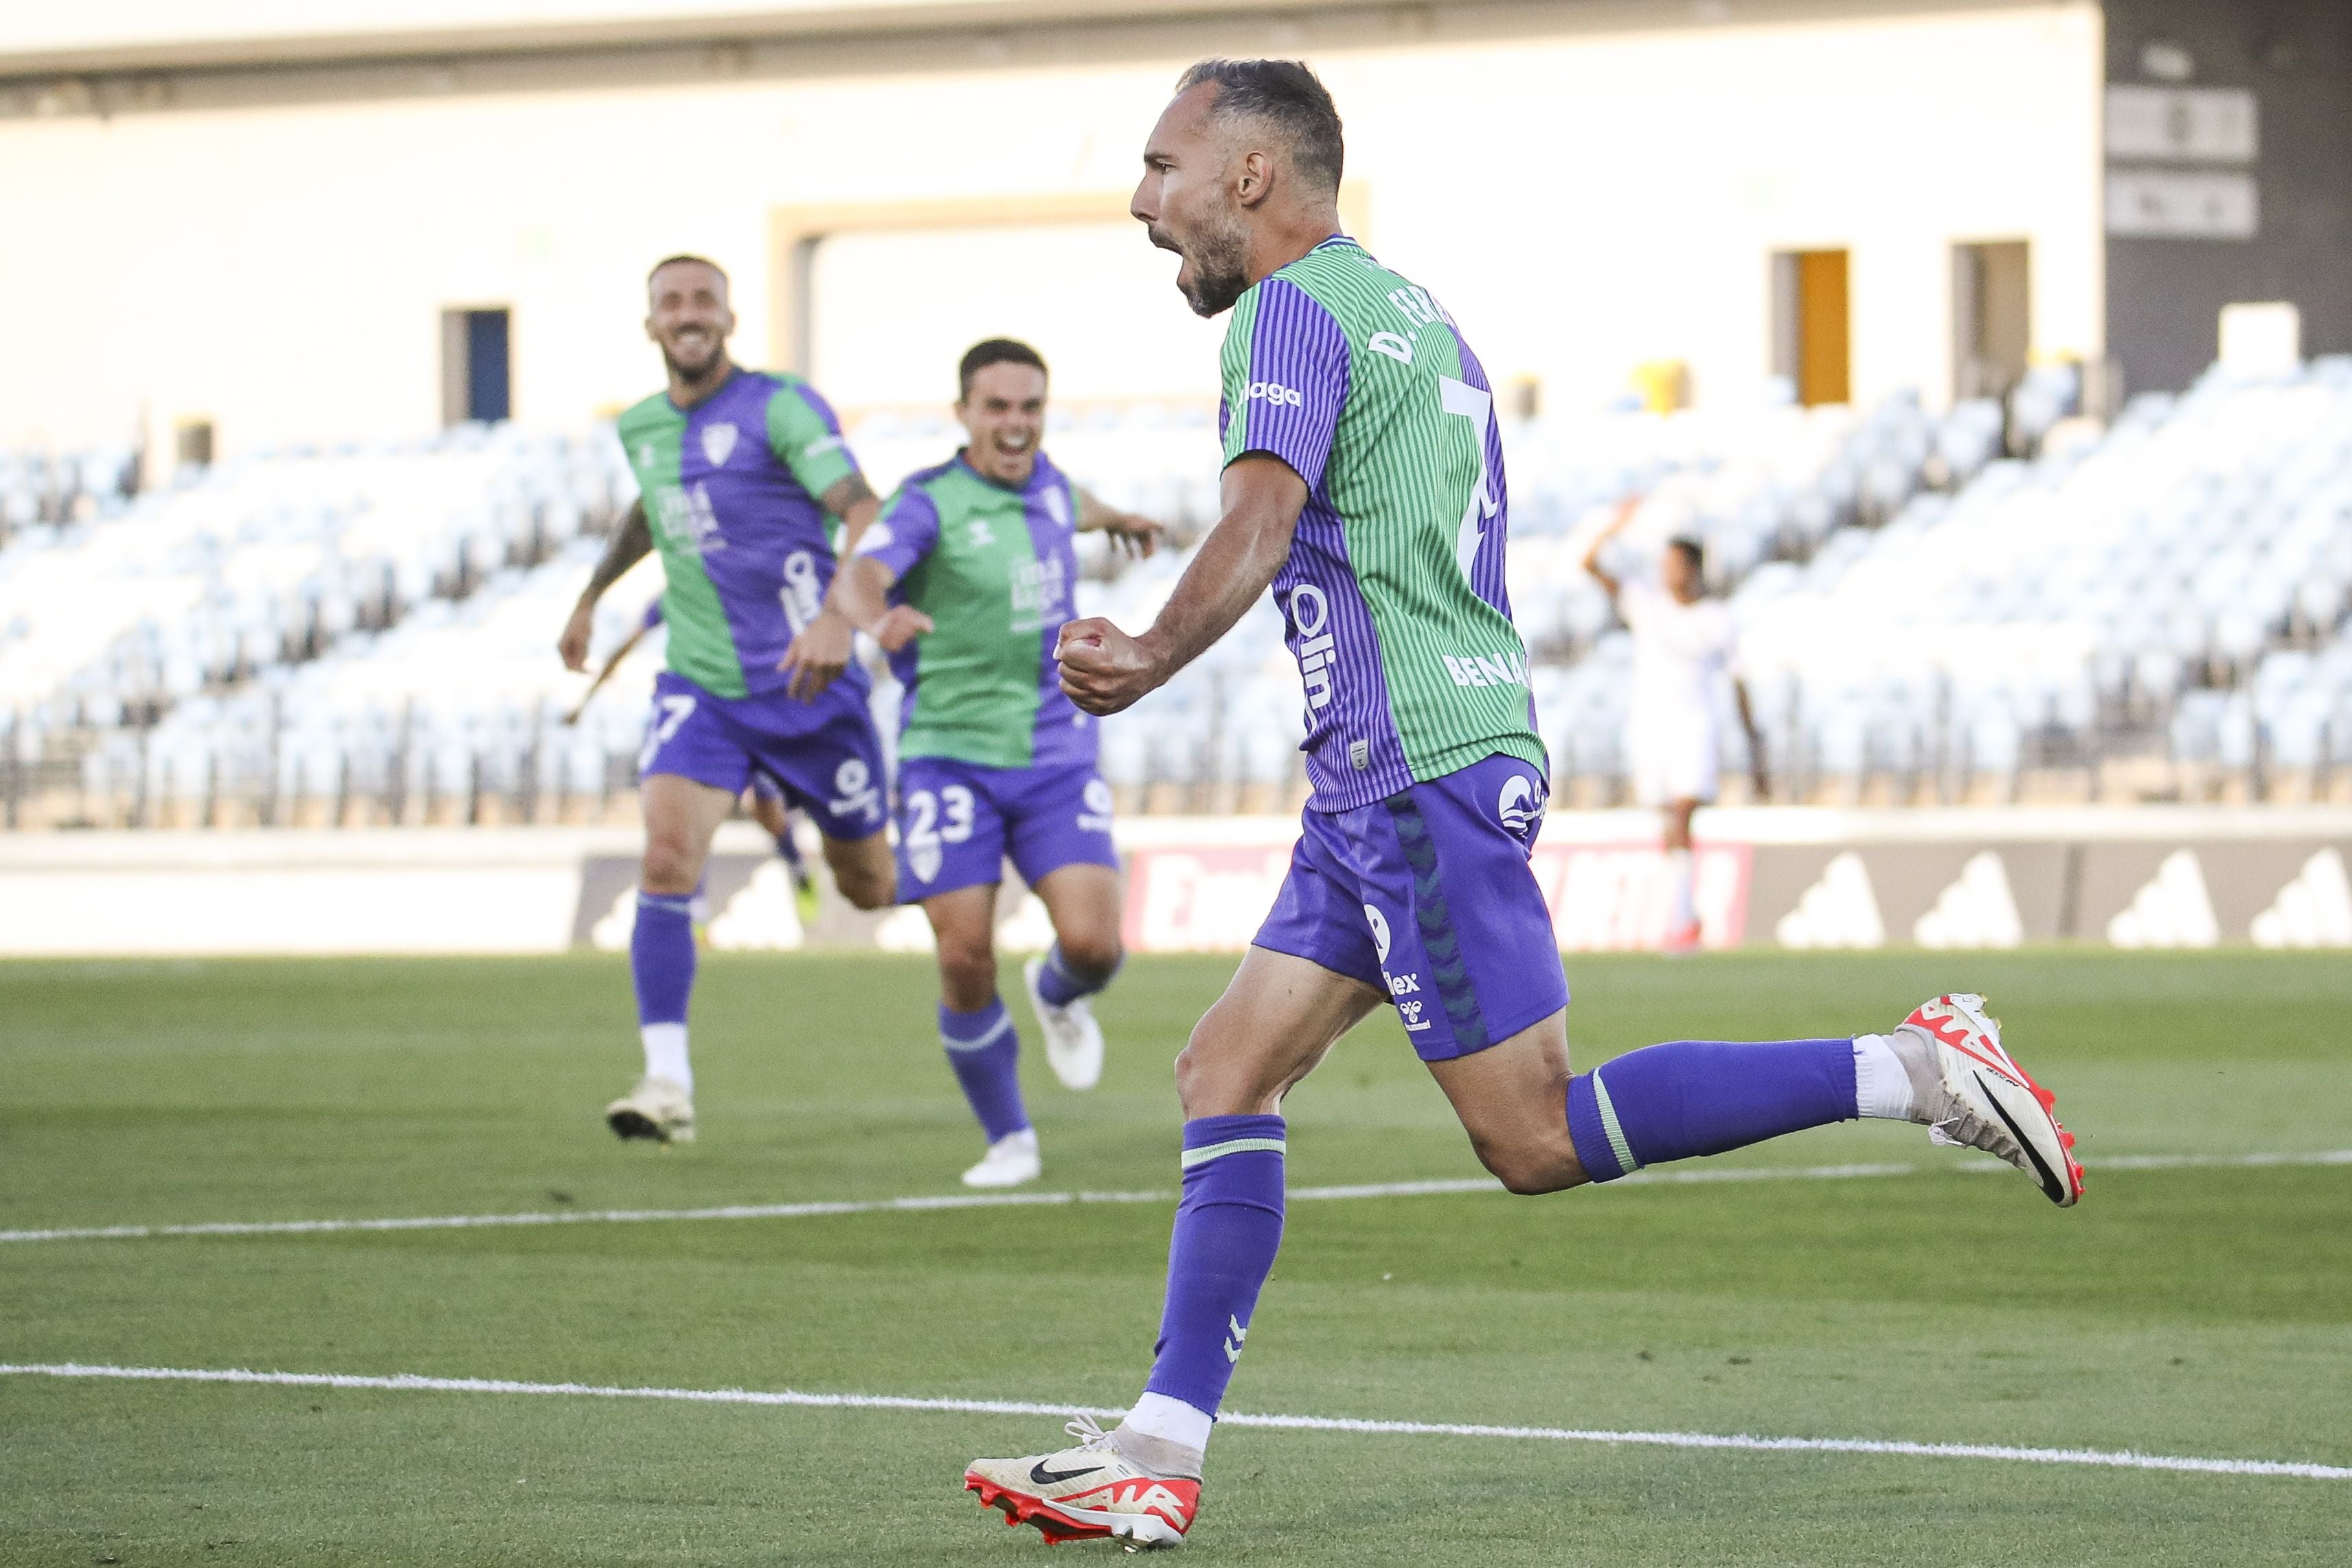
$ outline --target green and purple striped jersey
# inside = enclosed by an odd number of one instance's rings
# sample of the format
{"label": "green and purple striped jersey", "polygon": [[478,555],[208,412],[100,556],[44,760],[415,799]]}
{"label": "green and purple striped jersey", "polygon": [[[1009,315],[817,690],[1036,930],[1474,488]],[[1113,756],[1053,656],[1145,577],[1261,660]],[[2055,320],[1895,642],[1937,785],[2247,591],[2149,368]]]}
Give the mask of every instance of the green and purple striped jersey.
{"label": "green and purple striped jersey", "polygon": [[1226,463],[1257,452],[1282,459],[1310,490],[1289,555],[1273,587],[1304,682],[1310,806],[1328,812],[1355,809],[1504,753],[1546,768],[1528,690],[1524,646],[1510,618],[1503,570],[1508,505],[1490,383],[1449,316],[1424,290],[1380,265],[1353,239],[1337,235],[1251,287],[1235,305],[1223,344],[1222,425]]}
{"label": "green and purple striped jersey", "polygon": [[1098,730],[1062,691],[1054,651],[1060,626],[1072,617],[1076,495],[1066,478],[1041,451],[1028,483],[1015,489],[982,476],[961,457],[908,477],[858,543],[857,555],[877,560],[895,574],[892,598],[924,612],[935,626],[892,657],[894,672],[906,687],[899,756],[943,758],[993,768],[1057,767],[1095,761]]}
{"label": "green and purple striped jersey", "polygon": [[[809,384],[794,377],[739,370],[719,391],[689,411],[679,410],[665,392],[645,400],[621,415],[617,433],[640,487],[649,528],[667,575],[662,608],[669,627],[667,660],[670,669],[724,698],[780,693],[788,681],[776,668],[793,637],[821,608],[836,564],[821,496],[857,471],[831,409]],[[865,673],[854,664],[842,677],[862,686]]]}

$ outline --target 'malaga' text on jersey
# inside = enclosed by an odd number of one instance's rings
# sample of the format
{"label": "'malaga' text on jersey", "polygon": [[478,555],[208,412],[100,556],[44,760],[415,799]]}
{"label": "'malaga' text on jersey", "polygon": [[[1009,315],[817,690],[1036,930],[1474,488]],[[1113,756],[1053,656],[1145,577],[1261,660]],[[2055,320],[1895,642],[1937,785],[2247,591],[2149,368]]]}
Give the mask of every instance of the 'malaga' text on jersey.
{"label": "'malaga' text on jersey", "polygon": [[[796,378],[739,370],[717,392],[689,411],[680,411],[666,392],[650,397],[622,414],[617,432],[641,489],[646,517],[667,576],[662,603],[668,628],[668,667],[718,695],[730,698],[780,692],[789,680],[777,667],[795,633],[819,612],[833,575],[835,559],[821,497],[856,471],[833,412],[813,389]],[[863,691],[865,674],[853,664],[843,677]]]}
{"label": "'malaga' text on jersey", "polygon": [[1068,481],[1041,452],[1027,484],[1016,488],[985,478],[961,457],[908,477],[860,541],[857,554],[876,559],[897,575],[893,597],[929,615],[935,626],[892,657],[894,672],[906,687],[899,755],[908,758],[936,757],[1001,768],[1092,764],[1097,747],[1097,728],[1062,692],[1054,653],[1059,628],[1072,617],[1076,497]]}
{"label": "'malaga' text on jersey", "polygon": [[1307,766],[1316,810],[1350,810],[1501,753],[1546,767],[1529,697],[1524,646],[1509,617],[1504,567],[1507,509],[1502,453],[1488,381],[1448,315],[1422,289],[1381,266],[1351,239],[1337,235],[1253,287],[1235,305],[1222,352],[1224,460],[1261,452],[1283,459],[1310,488],[1288,559],[1273,585],[1305,685]]}

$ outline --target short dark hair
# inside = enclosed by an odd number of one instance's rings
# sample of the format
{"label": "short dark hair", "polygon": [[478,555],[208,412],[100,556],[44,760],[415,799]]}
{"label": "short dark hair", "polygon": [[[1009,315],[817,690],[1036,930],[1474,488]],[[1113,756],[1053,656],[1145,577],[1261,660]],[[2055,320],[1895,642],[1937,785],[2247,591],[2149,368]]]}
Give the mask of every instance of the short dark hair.
{"label": "short dark hair", "polygon": [[663,268],[680,264],[692,264],[708,267],[718,274],[724,283],[732,284],[725,269],[705,256],[689,253],[681,253],[667,256],[656,262],[647,273],[646,281],[649,289],[653,279]]}
{"label": "short dark hair", "polygon": [[1310,68],[1300,61],[1266,59],[1237,60],[1214,57],[1199,61],[1184,72],[1175,89],[1179,95],[1204,83],[1214,83],[1219,90],[1210,112],[1213,118],[1245,116],[1271,120],[1287,139],[1295,163],[1300,173],[1337,193],[1345,165],[1342,124],[1331,95]]}
{"label": "short dark hair", "polygon": [[1048,368],[1041,354],[1028,344],[1012,339],[993,338],[976,343],[965,352],[959,364],[960,401],[968,400],[973,377],[981,371],[992,365],[1008,363],[1032,366],[1050,378]]}
{"label": "short dark hair", "polygon": [[1705,563],[1703,544],[1697,539],[1685,536],[1678,536],[1668,540],[1668,548],[1681,553],[1693,571],[1703,574]]}

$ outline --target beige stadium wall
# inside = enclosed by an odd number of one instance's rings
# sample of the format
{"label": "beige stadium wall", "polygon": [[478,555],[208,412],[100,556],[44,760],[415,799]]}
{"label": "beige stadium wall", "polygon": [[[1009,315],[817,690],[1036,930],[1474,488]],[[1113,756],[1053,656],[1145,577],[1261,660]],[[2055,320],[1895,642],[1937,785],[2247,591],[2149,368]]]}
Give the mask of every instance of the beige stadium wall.
{"label": "beige stadium wall", "polygon": [[[1130,184],[1141,141],[1181,59],[1129,65],[401,101],[0,122],[0,442],[121,440],[142,412],[159,434],[183,416],[214,418],[225,453],[286,442],[415,435],[439,422],[438,311],[455,306],[513,308],[515,414],[531,425],[574,426],[654,387],[657,366],[636,330],[646,263],[672,249],[708,251],[736,274],[743,358],[764,361],[780,330],[774,214],[791,209],[1117,193]],[[1496,378],[1540,377],[1549,407],[1587,405],[1621,392],[1641,361],[1686,360],[1702,402],[1756,396],[1769,359],[1768,253],[1778,247],[1850,246],[1856,397],[1915,386],[1937,403],[1949,382],[1948,248],[1955,240],[2026,238],[2034,246],[2034,347],[2042,356],[2096,353],[2103,311],[2097,175],[2100,18],[2090,5],[1331,53],[1316,57],[1339,99],[1375,249],[1448,302]],[[908,264],[908,290],[983,287]],[[1213,398],[1207,355],[1175,379]],[[1138,297],[1135,311],[1177,311],[1172,289]],[[937,391],[929,364],[910,400]]]}

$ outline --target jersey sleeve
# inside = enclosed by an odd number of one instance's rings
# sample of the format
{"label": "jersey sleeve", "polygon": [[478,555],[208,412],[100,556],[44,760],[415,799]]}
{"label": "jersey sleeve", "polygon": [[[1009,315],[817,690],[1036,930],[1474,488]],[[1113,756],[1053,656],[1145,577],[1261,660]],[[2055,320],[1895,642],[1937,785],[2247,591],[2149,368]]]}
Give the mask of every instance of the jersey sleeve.
{"label": "jersey sleeve", "polygon": [[940,534],[940,519],[936,502],[924,488],[911,484],[896,492],[859,539],[855,553],[858,558],[874,559],[891,571],[895,581],[902,583],[908,575],[934,548]]}
{"label": "jersey sleeve", "polygon": [[1320,486],[1349,386],[1349,349],[1340,326],[1323,305],[1287,279],[1269,277],[1254,289],[1255,300],[1246,311],[1237,310],[1224,342],[1221,366],[1225,414],[1224,463],[1250,453],[1265,453],[1283,460],[1313,489]]}
{"label": "jersey sleeve", "polygon": [[812,497],[822,498],[835,485],[859,472],[831,407],[814,388],[801,382],[787,382],[775,390],[767,405],[768,441],[772,451]]}

